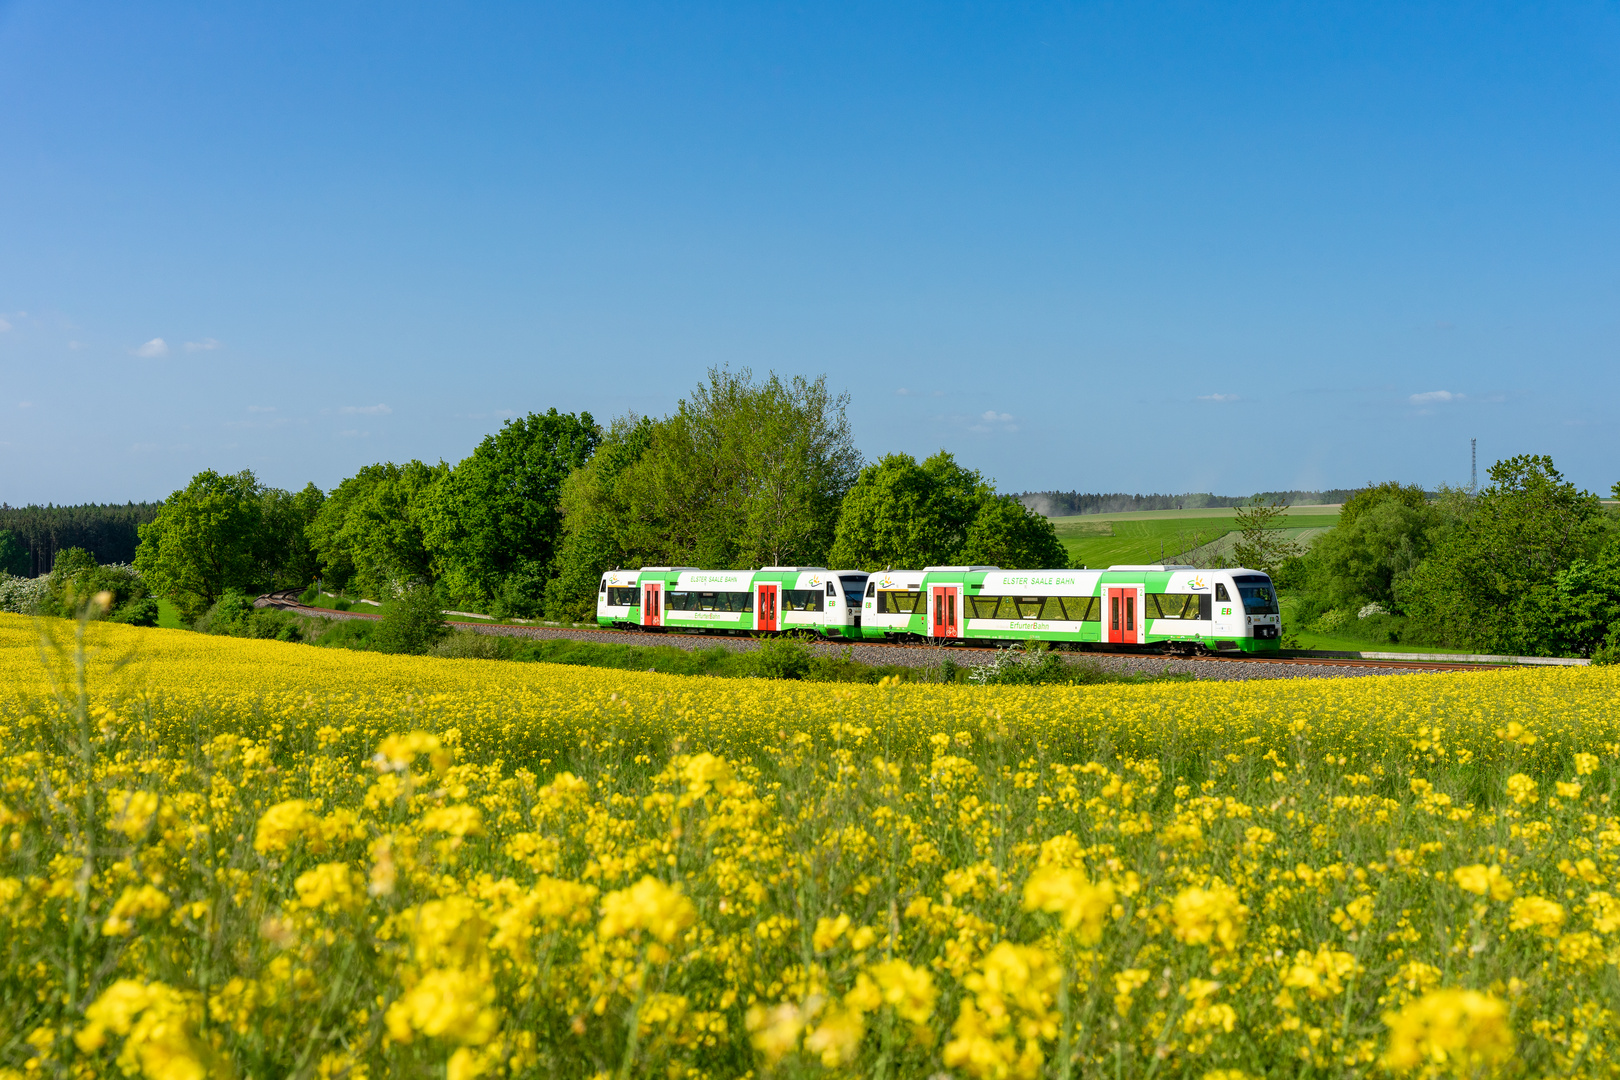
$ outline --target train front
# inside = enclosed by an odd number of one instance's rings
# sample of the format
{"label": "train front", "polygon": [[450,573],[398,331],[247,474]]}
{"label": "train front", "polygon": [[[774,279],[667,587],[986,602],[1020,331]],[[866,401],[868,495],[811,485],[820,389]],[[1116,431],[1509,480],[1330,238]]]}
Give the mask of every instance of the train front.
{"label": "train front", "polygon": [[1281,647],[1281,619],[1278,598],[1270,578],[1262,572],[1239,568],[1218,573],[1216,577],[1211,634],[1216,651],[1278,651]]}

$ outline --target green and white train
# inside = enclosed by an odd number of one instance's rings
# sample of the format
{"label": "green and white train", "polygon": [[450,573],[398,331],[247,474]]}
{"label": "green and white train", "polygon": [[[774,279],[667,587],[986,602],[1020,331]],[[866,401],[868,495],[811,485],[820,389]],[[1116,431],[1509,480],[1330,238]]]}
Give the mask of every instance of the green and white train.
{"label": "green and white train", "polygon": [[1033,640],[1152,648],[1172,652],[1275,652],[1281,646],[1281,618],[1273,585],[1265,574],[1247,569],[1200,570],[1180,565],[1121,565],[1102,570],[1045,570],[1005,571],[989,566],[944,566],[876,573],[808,567],[766,567],[758,571],[657,567],[605,572],[599,588],[597,615],[599,625],[647,630],[766,634],[800,631],[851,641],[987,642]]}

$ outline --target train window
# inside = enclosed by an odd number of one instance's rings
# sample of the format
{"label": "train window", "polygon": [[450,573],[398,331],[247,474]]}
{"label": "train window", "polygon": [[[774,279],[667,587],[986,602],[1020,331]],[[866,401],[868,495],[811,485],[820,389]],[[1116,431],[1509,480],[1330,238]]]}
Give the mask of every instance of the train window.
{"label": "train window", "polygon": [[606,594],[608,590],[608,584],[605,578],[601,580],[599,592],[603,594]]}
{"label": "train window", "polygon": [[1217,582],[1215,586],[1215,600],[1219,602],[1231,602],[1231,597],[1224,583]]}
{"label": "train window", "polygon": [[796,611],[805,612],[819,611],[823,610],[823,594],[820,590],[813,589],[809,590],[782,590],[782,610],[786,612]]}
{"label": "train window", "polygon": [[610,587],[607,591],[607,606],[639,606],[639,590],[634,587]]}
{"label": "train window", "polygon": [[1039,619],[1046,597],[1019,597],[1015,600],[1019,618],[1026,619]]}
{"label": "train window", "polygon": [[1242,598],[1244,607],[1247,613],[1253,615],[1271,615],[1278,614],[1279,610],[1274,592],[1268,585],[1263,586],[1255,585],[1238,586]]}
{"label": "train window", "polygon": [[867,585],[866,596],[869,598],[875,596],[876,582],[872,582]]}
{"label": "train window", "polygon": [[911,615],[921,610],[922,591],[918,590],[884,590],[877,591],[878,613]]}
{"label": "train window", "polygon": [[1071,621],[1084,622],[1100,622],[1100,605],[1097,597],[1084,597],[1070,596],[1063,598],[1063,606],[1066,618]]}
{"label": "train window", "polygon": [[826,584],[826,595],[830,597],[834,597],[837,595],[837,591],[833,582],[830,579]]}
{"label": "train window", "polygon": [[1144,615],[1149,618],[1174,619],[1198,619],[1200,614],[1199,595],[1190,593],[1185,594],[1173,593],[1158,594],[1148,593],[1144,606]]}

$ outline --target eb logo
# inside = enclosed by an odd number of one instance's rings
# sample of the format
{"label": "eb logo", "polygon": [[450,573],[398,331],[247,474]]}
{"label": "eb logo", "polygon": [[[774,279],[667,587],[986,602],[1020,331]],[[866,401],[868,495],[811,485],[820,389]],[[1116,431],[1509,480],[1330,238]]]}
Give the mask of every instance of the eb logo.
{"label": "eb logo", "polygon": [[1220,610],[1222,615],[1231,615],[1233,610],[1229,607],[1224,607]]}

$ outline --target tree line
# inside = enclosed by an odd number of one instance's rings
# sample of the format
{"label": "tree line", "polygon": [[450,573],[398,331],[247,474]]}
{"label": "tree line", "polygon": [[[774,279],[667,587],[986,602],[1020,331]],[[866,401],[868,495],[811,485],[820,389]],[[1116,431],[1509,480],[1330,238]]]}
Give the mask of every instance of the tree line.
{"label": "tree line", "polygon": [[58,554],[71,548],[88,552],[101,564],[131,563],[139,542],[138,527],[154,518],[161,504],[153,503],[61,505],[14,507],[0,503],[0,573],[36,578],[52,572]]}
{"label": "tree line", "polygon": [[1167,494],[1090,493],[1054,491],[1026,492],[1014,496],[1024,505],[1047,517],[1055,517],[1110,513],[1211,508],[1239,508],[1255,499],[1265,502],[1277,501],[1293,505],[1339,504],[1352,495],[1356,489],[1329,489],[1320,491],[1297,490],[1261,493],[1252,497],[1223,496],[1205,492],[1174,495]]}
{"label": "tree line", "polygon": [[603,426],[589,413],[536,412],[507,422],[457,464],[412,462],[370,464],[326,493],[312,483],[296,493],[263,486],[252,473],[200,472],[141,526],[134,563],[150,586],[195,620],[231,589],[300,588],[318,578],[330,589],[385,599],[425,584],[446,604],[502,616],[580,618],[593,611],[598,580],[605,570],[653,565],[716,567],[819,565],[867,569],[965,563],[1024,568],[1066,565],[1066,555],[1049,522],[943,451],[921,461],[901,453],[867,464],[856,449],[847,416],[848,396],[829,393],[824,377],[755,378],[750,371],[715,370],[665,418],[626,415]]}
{"label": "tree line", "polygon": [[1393,641],[1461,647],[1492,654],[1596,657],[1620,661],[1620,517],[1604,508],[1598,496],[1565,480],[1548,456],[1522,455],[1498,462],[1489,469],[1490,484],[1476,494],[1447,487],[1432,495],[1414,486],[1387,483],[1358,490],[1342,506],[1338,523],[1302,555],[1262,542],[1255,560],[1274,572],[1279,589],[1295,598],[1289,621],[1316,632],[1375,643]]}

